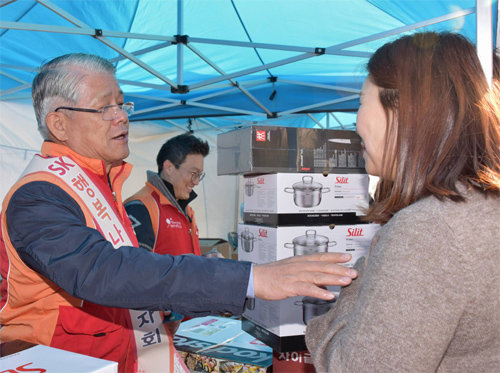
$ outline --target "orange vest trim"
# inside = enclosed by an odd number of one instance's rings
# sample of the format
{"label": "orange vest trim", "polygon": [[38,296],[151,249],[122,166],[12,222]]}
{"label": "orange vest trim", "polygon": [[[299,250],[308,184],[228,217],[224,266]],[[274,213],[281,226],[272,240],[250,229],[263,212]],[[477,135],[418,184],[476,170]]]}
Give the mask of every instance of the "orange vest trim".
{"label": "orange vest trim", "polygon": [[[8,233],[6,216],[2,213],[2,236],[8,260],[8,278],[3,285],[7,286],[5,304],[0,313],[0,325],[1,323],[0,336],[2,341],[20,339],[39,344],[50,345],[57,321],[60,306],[81,307],[83,301],[70,295],[42,275],[29,268],[20,258],[16,250],[12,245]],[[75,192],[53,175],[45,172],[39,172],[27,175],[21,179],[11,188],[3,202],[2,211],[5,211],[14,192],[24,185],[34,181],[45,181],[59,186],[75,200],[81,206],[82,202]],[[95,228],[93,217],[89,214],[87,209],[82,209],[88,227]],[[23,303],[21,299],[30,299],[30,303]],[[15,323],[8,322],[15,319]],[[42,316],[39,311],[43,310]]]}
{"label": "orange vest trim", "polygon": [[159,207],[154,199],[151,195],[151,192],[149,188],[151,188],[157,191],[160,196],[161,193],[149,183],[145,183],[147,184],[142,188],[135,194],[127,199],[124,203],[125,204],[134,200],[140,200],[144,205],[147,209],[151,220],[152,226],[155,236],[155,241],[153,247],[153,249],[156,245],[158,237],[159,217],[160,213],[159,211]]}
{"label": "orange vest trim", "polygon": [[[131,325],[129,310],[102,306],[83,301],[70,295],[57,285],[40,274],[30,269],[20,258],[9,237],[5,212],[13,194],[25,184],[36,181],[45,181],[58,186],[68,194],[80,207],[85,219],[85,225],[90,228],[98,229],[94,218],[84,202],[70,186],[58,177],[46,171],[33,171],[20,179],[11,189],[4,200],[1,218],[1,234],[0,247],[3,261],[7,258],[8,264],[2,263],[2,273],[8,273],[2,284],[2,294],[6,294],[0,314],[0,341],[20,339],[119,362],[119,372],[134,372],[137,367],[137,355]],[[131,169],[130,165],[125,164],[111,169],[110,178],[115,190],[119,190]],[[129,232],[135,237],[122,203],[117,199],[116,209]],[[56,148],[58,156],[67,156],[71,151],[63,146],[44,142],[43,150]],[[82,158],[83,167],[87,166],[86,159],[96,167],[87,170],[93,172],[100,169],[101,161]],[[100,338],[99,346],[95,345],[95,334],[103,330],[106,335]],[[87,175],[90,179],[108,177],[98,174]]]}

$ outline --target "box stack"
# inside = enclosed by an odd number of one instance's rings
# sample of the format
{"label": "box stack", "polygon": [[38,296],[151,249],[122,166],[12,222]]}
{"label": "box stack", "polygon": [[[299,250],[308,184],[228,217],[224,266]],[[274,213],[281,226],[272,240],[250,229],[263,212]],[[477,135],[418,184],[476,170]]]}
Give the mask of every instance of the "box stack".
{"label": "box stack", "polygon": [[[352,266],[360,256],[365,255],[369,249],[372,238],[380,226],[376,224],[363,224],[360,219],[369,203],[368,176],[365,172],[360,139],[355,132],[321,129],[257,126],[251,126],[219,135],[217,139],[218,161],[218,174],[241,174],[243,186],[243,222],[238,225],[238,259],[260,264],[282,259],[296,255],[304,255],[319,252],[346,252],[352,254],[352,260],[345,265]],[[280,301],[265,301],[258,299],[247,301],[242,326],[245,331],[261,340],[278,352],[306,351],[304,336],[307,322],[311,318],[327,312],[333,303],[310,297],[296,297]],[[332,287],[337,294],[340,289]]]}
{"label": "box stack", "polygon": [[[369,249],[372,237],[380,226],[373,224],[348,224],[329,226],[296,226],[274,227],[240,224],[239,229],[242,244],[238,246],[238,260],[244,260],[259,264],[282,259],[295,255],[304,255],[319,252],[345,252],[352,254],[352,260],[345,265],[352,266],[358,258],[366,254]],[[279,352],[290,351],[298,351],[306,349],[304,337],[307,322],[314,317],[327,312],[332,307],[333,302],[307,297],[295,297],[279,301],[266,301],[258,299],[247,302],[247,308],[243,315],[248,322],[243,323],[244,330],[260,339]],[[341,289],[334,287],[329,288],[338,294]]]}

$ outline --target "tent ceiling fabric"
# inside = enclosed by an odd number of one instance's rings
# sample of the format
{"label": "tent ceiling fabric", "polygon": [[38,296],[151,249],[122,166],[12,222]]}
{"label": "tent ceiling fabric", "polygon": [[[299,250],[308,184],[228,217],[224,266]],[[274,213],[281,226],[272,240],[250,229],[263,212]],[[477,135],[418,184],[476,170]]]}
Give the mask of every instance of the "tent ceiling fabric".
{"label": "tent ceiling fabric", "polygon": [[[365,76],[364,66],[372,52],[382,44],[406,32],[417,30],[455,31],[476,42],[476,0],[422,0],[416,1],[382,0],[81,0],[0,0],[0,100],[24,99],[30,95],[30,84],[37,69],[43,62],[62,54],[74,52],[94,53],[115,61],[118,77],[127,98],[136,103],[136,112],[130,119],[134,121],[154,120],[166,127],[183,127],[195,125],[199,128],[225,128],[229,126],[266,123],[283,125],[345,127],[341,112],[355,112],[359,104],[359,92]],[[494,37],[497,29],[497,0],[492,4]],[[324,112],[337,112],[337,116],[325,115]],[[352,126],[352,115],[345,119]]]}

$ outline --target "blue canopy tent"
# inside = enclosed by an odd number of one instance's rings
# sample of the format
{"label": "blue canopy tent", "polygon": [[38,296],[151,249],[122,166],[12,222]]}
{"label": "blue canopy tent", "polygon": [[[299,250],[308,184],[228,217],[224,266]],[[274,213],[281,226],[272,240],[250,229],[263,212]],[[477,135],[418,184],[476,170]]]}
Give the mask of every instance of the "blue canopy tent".
{"label": "blue canopy tent", "polygon": [[[37,133],[31,106],[31,81],[42,63],[65,53],[78,52],[98,54],[116,63],[117,77],[127,99],[136,103],[136,113],[131,117],[130,136],[131,155],[129,159],[136,167],[124,197],[142,186],[145,169],[154,169],[154,154],[165,139],[181,131],[192,130],[214,144],[216,134],[233,128],[255,124],[331,128],[353,130],[361,86],[366,74],[364,67],[372,52],[384,43],[406,33],[422,30],[451,31],[460,33],[477,43],[480,57],[487,74],[491,72],[491,55],[497,39],[498,0],[157,0],[0,0],[0,198],[5,194],[31,153],[38,149],[41,140]],[[199,218],[201,236],[225,236],[238,219],[238,180],[229,176],[217,177],[212,151],[205,161],[207,175],[199,192],[203,207],[194,206]]]}
{"label": "blue canopy tent", "polygon": [[69,52],[96,53],[114,61],[117,66],[117,75],[128,99],[135,101],[137,110],[131,121],[154,120],[166,127],[176,126],[219,127],[258,122],[272,122],[275,117],[302,126],[352,127],[353,116],[339,116],[349,121],[342,123],[337,113],[325,117],[324,113],[355,112],[358,106],[358,95],[365,74],[364,65],[370,55],[377,47],[402,33],[418,30],[447,30],[461,33],[476,42],[478,32],[495,40],[497,24],[497,10],[496,1],[468,0],[217,0],[210,1],[196,0],[1,0],[0,5],[0,100],[13,100],[29,97],[31,81],[39,64],[51,58]]}

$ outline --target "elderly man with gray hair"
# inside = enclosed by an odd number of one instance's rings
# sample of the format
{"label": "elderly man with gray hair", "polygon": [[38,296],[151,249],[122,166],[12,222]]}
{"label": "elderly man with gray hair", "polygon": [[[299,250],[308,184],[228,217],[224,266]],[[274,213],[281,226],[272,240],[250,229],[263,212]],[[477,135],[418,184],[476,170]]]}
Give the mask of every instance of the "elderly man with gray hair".
{"label": "elderly man with gray hair", "polygon": [[33,81],[33,100],[39,128],[45,139],[40,155],[36,155],[6,197],[2,206],[0,248],[2,284],[0,306],[0,337],[3,342],[16,339],[46,345],[118,362],[120,372],[175,371],[176,353],[167,330],[163,326],[160,311],[170,310],[193,317],[224,312],[239,314],[243,311],[246,298],[279,299],[299,295],[329,299],[334,296],[321,285],[348,285],[356,275],[355,271],[338,264],[349,260],[349,255],[331,253],[297,257],[262,265],[223,259],[213,259],[190,255],[160,255],[140,249],[122,203],[121,188],[132,167],[123,160],[129,155],[128,141],[129,121],[134,105],[124,101],[124,95],[117,82],[113,65],[101,57],[83,54],[72,54],[59,57],[45,64]]}

